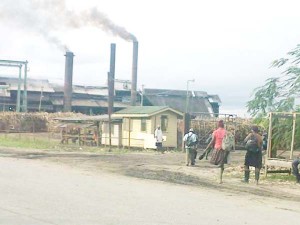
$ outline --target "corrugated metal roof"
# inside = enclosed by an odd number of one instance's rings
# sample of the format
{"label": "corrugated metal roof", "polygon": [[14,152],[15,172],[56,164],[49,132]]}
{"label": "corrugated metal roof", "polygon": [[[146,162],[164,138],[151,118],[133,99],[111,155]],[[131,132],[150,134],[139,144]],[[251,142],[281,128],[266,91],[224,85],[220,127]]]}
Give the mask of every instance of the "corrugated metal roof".
{"label": "corrugated metal roof", "polygon": [[[106,114],[104,115],[89,116],[75,117],[70,117],[60,118],[56,118],[53,120],[57,120],[70,123],[71,122],[75,123],[86,122],[92,122],[103,121],[107,121],[109,120],[109,116]],[[120,121],[121,118],[118,118],[114,117],[113,121],[115,122]]]}
{"label": "corrugated metal roof", "polygon": [[[90,100],[76,99],[72,99],[72,106],[78,106],[95,107],[99,107],[99,105],[97,101],[95,100]],[[53,103],[51,104],[56,105],[63,105],[63,99],[54,99],[50,101]]]}
{"label": "corrugated metal roof", "polygon": [[52,84],[52,86],[56,93],[57,92],[64,92],[64,87],[62,85],[56,84]]}
{"label": "corrugated metal roof", "polygon": [[128,107],[125,109],[121,110],[117,112],[114,113],[116,114],[152,114],[158,111],[160,111],[169,107],[165,106],[130,106],[132,107]]}
{"label": "corrugated metal roof", "polygon": [[86,94],[93,95],[109,96],[108,95],[108,89],[102,89],[90,88],[86,90]]}
{"label": "corrugated metal roof", "polygon": [[[186,97],[174,96],[154,96],[152,95],[148,96],[149,95],[145,96],[149,102],[153,105],[160,106],[168,106],[181,112],[185,112],[186,108]],[[189,104],[188,111],[191,112],[209,112],[208,107],[206,103],[208,100],[204,98],[194,97],[190,97],[189,100]]]}
{"label": "corrugated metal roof", "polygon": [[[52,83],[50,84],[48,80],[38,79],[27,79],[27,90],[30,91],[41,92],[41,88],[43,88],[43,92],[64,92],[64,86],[59,84]],[[73,85],[72,89],[73,93],[81,94],[94,95],[104,96],[108,96],[108,92],[107,87],[99,86],[89,86]],[[19,79],[14,77],[0,77],[0,81],[9,85],[9,90],[17,90],[18,88]],[[23,80],[22,78],[21,90],[23,90]]]}
{"label": "corrugated metal roof", "polygon": [[75,106],[84,106],[95,107],[99,106],[98,102],[95,100],[90,99],[92,100],[83,99],[85,100],[81,99],[72,99],[72,105]]}
{"label": "corrugated metal roof", "polygon": [[77,86],[73,85],[72,89],[72,93],[85,94],[86,94],[86,91],[84,86]]}
{"label": "corrugated metal roof", "polygon": [[115,79],[115,84],[114,82],[115,90],[124,91],[129,91],[130,93],[131,87],[131,81],[129,80],[123,80]]}
{"label": "corrugated metal roof", "polygon": [[56,118],[53,120],[65,121],[72,122],[89,121],[95,121],[106,120],[108,119],[108,115],[99,115],[97,116],[90,116],[74,117],[68,117]]}
{"label": "corrugated metal roof", "polygon": [[[46,79],[29,79],[28,77],[27,82],[27,89],[28,91],[37,92],[41,92],[42,87],[43,88],[43,92],[48,92],[52,93],[57,92],[64,92],[64,86],[59,84],[53,83],[50,84],[48,80]],[[108,96],[108,87],[106,86],[89,86],[77,85],[73,85],[72,90],[73,94],[79,94],[99,96]],[[0,82],[8,84],[9,86],[8,90],[14,90],[14,91],[18,90],[18,86],[19,80],[17,77],[0,77]],[[131,82],[130,81],[122,80],[116,80],[115,85],[115,90],[126,91],[130,94],[131,88]],[[21,90],[23,90],[23,84],[24,80],[22,78]]]}
{"label": "corrugated metal roof", "polygon": [[[73,97],[72,102],[72,106],[77,106],[94,107],[102,107],[106,108],[108,107],[108,103],[107,100],[103,100],[87,99],[74,99]],[[63,99],[59,98],[55,98],[57,99],[51,99],[52,104],[55,105],[63,105]],[[114,107],[119,108],[124,108],[128,107],[128,104],[123,103],[119,102],[114,102]]]}
{"label": "corrugated metal roof", "polygon": [[84,86],[74,85],[72,91],[74,92],[72,93],[84,94],[95,95],[108,96],[108,91],[107,87],[91,86]]}
{"label": "corrugated metal roof", "polygon": [[[114,102],[114,108],[125,108],[129,106],[129,104],[127,104],[120,102]],[[96,100],[98,105],[98,106],[103,107],[108,107],[108,101],[106,100]]]}
{"label": "corrugated metal roof", "polygon": [[57,125],[56,127],[61,128],[70,128],[68,129],[75,128],[79,128],[83,129],[86,128],[95,127],[95,125],[94,124],[78,123],[76,122],[78,121],[61,121],[64,122],[68,122],[66,123]]}
{"label": "corrugated metal roof", "polygon": [[166,106],[131,106],[127,108],[116,112],[113,115],[114,117],[119,116],[141,117],[148,117],[168,110],[173,112],[181,116],[182,116],[182,113],[176,110]]}
{"label": "corrugated metal roof", "polygon": [[[29,79],[28,77],[27,82],[27,91],[35,92],[39,92],[43,91],[44,92],[51,92],[51,93],[55,92],[48,80],[44,80],[40,79],[39,80],[33,79]],[[8,90],[12,90],[14,91],[18,90],[18,86],[19,80],[18,78],[10,77],[0,77],[0,81],[1,83],[5,83],[10,86],[9,87]],[[24,88],[24,81],[25,80],[21,79],[21,85],[20,87],[22,91]]]}
{"label": "corrugated metal roof", "polygon": [[[186,105],[187,103],[186,98],[187,94],[186,90],[179,90],[157,89],[144,89],[144,98],[148,100],[150,104],[148,105],[159,106],[168,106],[179,111],[184,112],[186,111]],[[210,103],[222,103],[218,95],[208,95],[207,92],[201,91],[189,91],[189,99],[188,112],[202,112],[207,113],[212,111],[212,107]]]}
{"label": "corrugated metal roof", "polygon": [[[87,86],[73,85],[72,90],[73,93],[76,94],[82,94],[93,95],[104,96],[108,96],[108,92],[107,87],[93,86]],[[57,92],[64,92],[64,87],[61,85],[53,84],[53,89]]]}
{"label": "corrugated metal roof", "polygon": [[221,103],[221,100],[218,95],[209,95],[208,100],[209,98],[210,103],[211,102]]}
{"label": "corrugated metal roof", "polygon": [[[186,96],[187,92],[186,90],[180,90],[162,89],[144,89],[144,94],[146,95],[163,96]],[[201,91],[194,91],[190,90],[189,93],[190,95],[194,95],[198,97],[206,97],[208,96],[207,92]]]}

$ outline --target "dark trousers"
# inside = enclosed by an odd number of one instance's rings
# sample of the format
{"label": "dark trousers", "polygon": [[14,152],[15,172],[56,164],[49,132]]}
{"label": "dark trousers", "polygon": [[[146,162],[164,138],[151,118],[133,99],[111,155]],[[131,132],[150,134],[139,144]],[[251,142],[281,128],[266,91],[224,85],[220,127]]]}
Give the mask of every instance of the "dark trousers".
{"label": "dark trousers", "polygon": [[298,166],[300,162],[300,159],[295,159],[292,163],[292,171],[294,175],[295,175],[298,183],[300,182],[300,176]]}
{"label": "dark trousers", "polygon": [[209,148],[205,153],[205,158],[207,161],[209,153],[213,150],[213,148]]}
{"label": "dark trousers", "polygon": [[163,149],[162,142],[156,142],[157,151],[163,151]]}

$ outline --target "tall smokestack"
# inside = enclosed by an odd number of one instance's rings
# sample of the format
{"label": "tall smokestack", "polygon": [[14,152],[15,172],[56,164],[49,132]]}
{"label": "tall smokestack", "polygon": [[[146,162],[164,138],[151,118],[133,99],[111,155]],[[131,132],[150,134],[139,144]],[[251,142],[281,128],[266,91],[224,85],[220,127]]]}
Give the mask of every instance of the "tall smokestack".
{"label": "tall smokestack", "polygon": [[111,115],[113,112],[114,94],[114,90],[115,72],[115,62],[116,48],[116,44],[112,43],[111,46],[110,65],[110,70],[108,73],[108,107],[109,125],[109,151],[111,148],[111,130],[112,132],[111,125]]}
{"label": "tall smokestack", "polygon": [[63,101],[64,107],[64,112],[71,112],[72,108],[72,89],[73,71],[73,59],[74,55],[73,52],[67,51],[65,55],[66,56],[65,67],[65,73],[64,92],[64,103]]}
{"label": "tall smokestack", "polygon": [[133,41],[133,53],[132,70],[132,76],[131,93],[131,105],[134,106],[136,105],[137,91],[137,73],[138,55],[138,43],[137,41]]}
{"label": "tall smokestack", "polygon": [[108,74],[108,115],[111,115],[113,112],[114,93],[114,89],[115,71],[115,62],[116,48],[116,44],[112,43],[111,46],[110,64],[110,70]]}

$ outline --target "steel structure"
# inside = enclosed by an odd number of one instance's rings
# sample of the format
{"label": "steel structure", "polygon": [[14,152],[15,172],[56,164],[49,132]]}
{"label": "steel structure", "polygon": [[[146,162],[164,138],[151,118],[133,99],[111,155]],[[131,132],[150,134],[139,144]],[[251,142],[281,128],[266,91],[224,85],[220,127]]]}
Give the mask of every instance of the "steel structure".
{"label": "steel structure", "polygon": [[[294,156],[296,141],[295,136],[296,132],[297,120],[299,120],[300,113],[280,112],[270,112],[269,115],[268,143],[266,152],[265,161],[265,177],[269,173],[291,173],[292,163]],[[289,120],[291,124],[287,129],[291,131],[290,142],[290,149],[277,149],[273,142],[274,136],[279,134],[275,134],[274,135],[275,125],[280,123],[280,119],[283,120]],[[284,130],[280,134],[283,139],[287,137],[284,136]],[[270,170],[271,167],[280,168],[275,170]],[[285,140],[280,141],[284,142]]]}
{"label": "steel structure", "polygon": [[17,94],[16,111],[19,112],[21,111],[21,93],[22,75],[22,68],[24,65],[24,70],[23,97],[23,105],[22,110],[23,112],[27,112],[27,69],[28,61],[23,61],[5,60],[0,60],[0,66],[3,67],[14,67],[19,68],[19,74],[18,89]]}

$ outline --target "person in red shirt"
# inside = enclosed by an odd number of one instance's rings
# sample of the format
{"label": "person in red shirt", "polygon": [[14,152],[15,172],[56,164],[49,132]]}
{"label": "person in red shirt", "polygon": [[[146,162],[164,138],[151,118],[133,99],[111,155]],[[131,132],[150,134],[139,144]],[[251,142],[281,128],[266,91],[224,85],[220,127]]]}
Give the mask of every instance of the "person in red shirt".
{"label": "person in red shirt", "polygon": [[224,170],[224,164],[227,163],[227,157],[228,155],[226,151],[222,149],[222,142],[225,135],[227,131],[226,130],[224,127],[224,122],[223,120],[219,120],[217,125],[218,127],[213,133],[211,142],[209,143],[205,151],[205,152],[211,147],[213,147],[213,150],[210,162],[211,164],[218,165],[220,169],[220,183],[222,183],[222,178]]}

